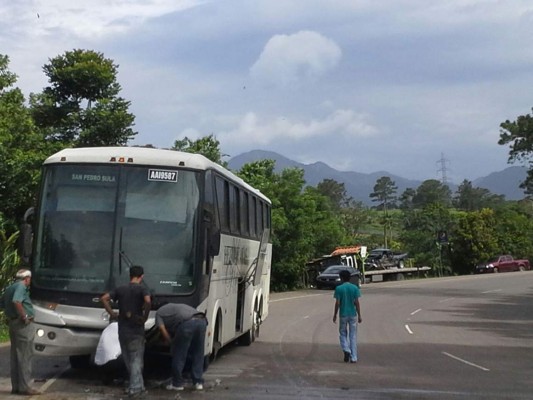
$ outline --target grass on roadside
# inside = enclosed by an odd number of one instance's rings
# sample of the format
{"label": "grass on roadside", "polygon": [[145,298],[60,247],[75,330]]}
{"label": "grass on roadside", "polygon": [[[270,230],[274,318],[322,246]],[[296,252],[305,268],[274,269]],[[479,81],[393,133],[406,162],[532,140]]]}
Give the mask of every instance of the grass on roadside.
{"label": "grass on roadside", "polygon": [[3,323],[0,327],[0,343],[4,343],[9,341],[9,335],[7,325],[6,327]]}
{"label": "grass on roadside", "polygon": [[7,322],[6,318],[3,312],[0,311],[0,343],[8,342],[9,340],[9,334]]}

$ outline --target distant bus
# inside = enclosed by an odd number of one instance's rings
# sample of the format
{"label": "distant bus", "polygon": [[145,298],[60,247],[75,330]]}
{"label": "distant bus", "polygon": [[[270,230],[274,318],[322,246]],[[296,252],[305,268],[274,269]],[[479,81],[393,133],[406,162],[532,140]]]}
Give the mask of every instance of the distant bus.
{"label": "distant bus", "polygon": [[34,215],[31,266],[33,273],[31,293],[36,312],[35,321],[36,328],[35,349],[37,354],[68,356],[75,367],[86,363],[94,353],[102,330],[107,326],[109,316],[98,299],[102,294],[129,281],[129,267],[134,264],[144,267],[146,283],[152,295],[153,309],[145,326],[149,346],[158,347],[155,311],[167,302],[188,304],[206,313],[209,322],[204,354],[214,356],[221,347],[237,338],[246,345],[252,343],[258,334],[260,324],[268,316],[268,307],[272,250],[269,234],[271,226],[271,202],[267,197],[224,168],[200,155],[167,150],[133,147],[102,147],[92,148],[64,149],[44,161],[39,199]]}

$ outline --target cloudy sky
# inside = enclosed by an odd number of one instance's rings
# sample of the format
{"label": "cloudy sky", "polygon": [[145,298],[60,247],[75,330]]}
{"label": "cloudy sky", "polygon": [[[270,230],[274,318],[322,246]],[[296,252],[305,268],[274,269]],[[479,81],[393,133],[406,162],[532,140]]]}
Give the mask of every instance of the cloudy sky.
{"label": "cloudy sky", "polygon": [[48,85],[41,67],[52,58],[74,48],[99,51],[119,65],[118,80],[122,87],[121,96],[132,102],[130,110],[136,117],[137,136],[133,143],[168,147],[185,136],[194,139],[214,133],[224,153],[231,157],[253,149],[271,150],[305,164],[321,161],[340,170],[363,172],[387,171],[403,177],[421,180],[439,178],[443,158],[448,179],[455,182],[477,178],[507,167],[508,147],[497,145],[500,122],[530,113],[533,106],[533,2],[526,0],[205,0],[0,0],[0,53],[10,56],[10,70],[20,76],[17,84],[27,96]]}

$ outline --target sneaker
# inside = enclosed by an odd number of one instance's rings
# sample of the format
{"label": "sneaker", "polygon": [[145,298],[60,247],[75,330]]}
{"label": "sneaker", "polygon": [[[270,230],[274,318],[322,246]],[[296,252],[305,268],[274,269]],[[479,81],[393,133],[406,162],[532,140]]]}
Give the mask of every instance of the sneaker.
{"label": "sneaker", "polygon": [[344,362],[346,362],[346,363],[350,361],[351,354],[348,352],[344,352]]}
{"label": "sneaker", "polygon": [[175,386],[172,384],[170,384],[166,386],[166,390],[172,391],[182,391],[184,390],[184,386]]}
{"label": "sneaker", "polygon": [[350,363],[357,363],[357,360],[350,360]]}
{"label": "sneaker", "polygon": [[202,383],[196,383],[194,386],[195,390],[203,390],[204,388]]}

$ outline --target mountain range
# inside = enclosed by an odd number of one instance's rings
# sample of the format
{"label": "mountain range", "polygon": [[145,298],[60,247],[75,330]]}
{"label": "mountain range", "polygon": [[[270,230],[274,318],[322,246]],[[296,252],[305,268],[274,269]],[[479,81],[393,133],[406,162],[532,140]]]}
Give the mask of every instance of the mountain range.
{"label": "mountain range", "polygon": [[[308,185],[315,186],[325,179],[331,179],[344,184],[348,196],[367,205],[371,205],[372,201],[369,196],[374,190],[377,179],[384,176],[390,177],[397,187],[397,194],[400,195],[405,189],[410,188],[416,189],[423,181],[410,179],[393,174],[386,171],[379,171],[371,173],[362,173],[351,171],[339,171],[322,162],[318,162],[310,164],[303,164],[290,159],[275,152],[259,150],[254,150],[232,157],[228,162],[228,167],[232,170],[239,170],[244,164],[265,159],[275,160],[275,171],[279,173],[286,168],[300,168],[304,170],[304,178]],[[512,166],[500,171],[494,172],[484,177],[477,178],[471,182],[473,186],[487,189],[494,194],[504,195],[506,200],[519,200],[524,198],[523,190],[519,188],[519,184],[526,179],[527,168],[518,166]],[[453,193],[457,190],[458,184],[447,182],[448,185]]]}

